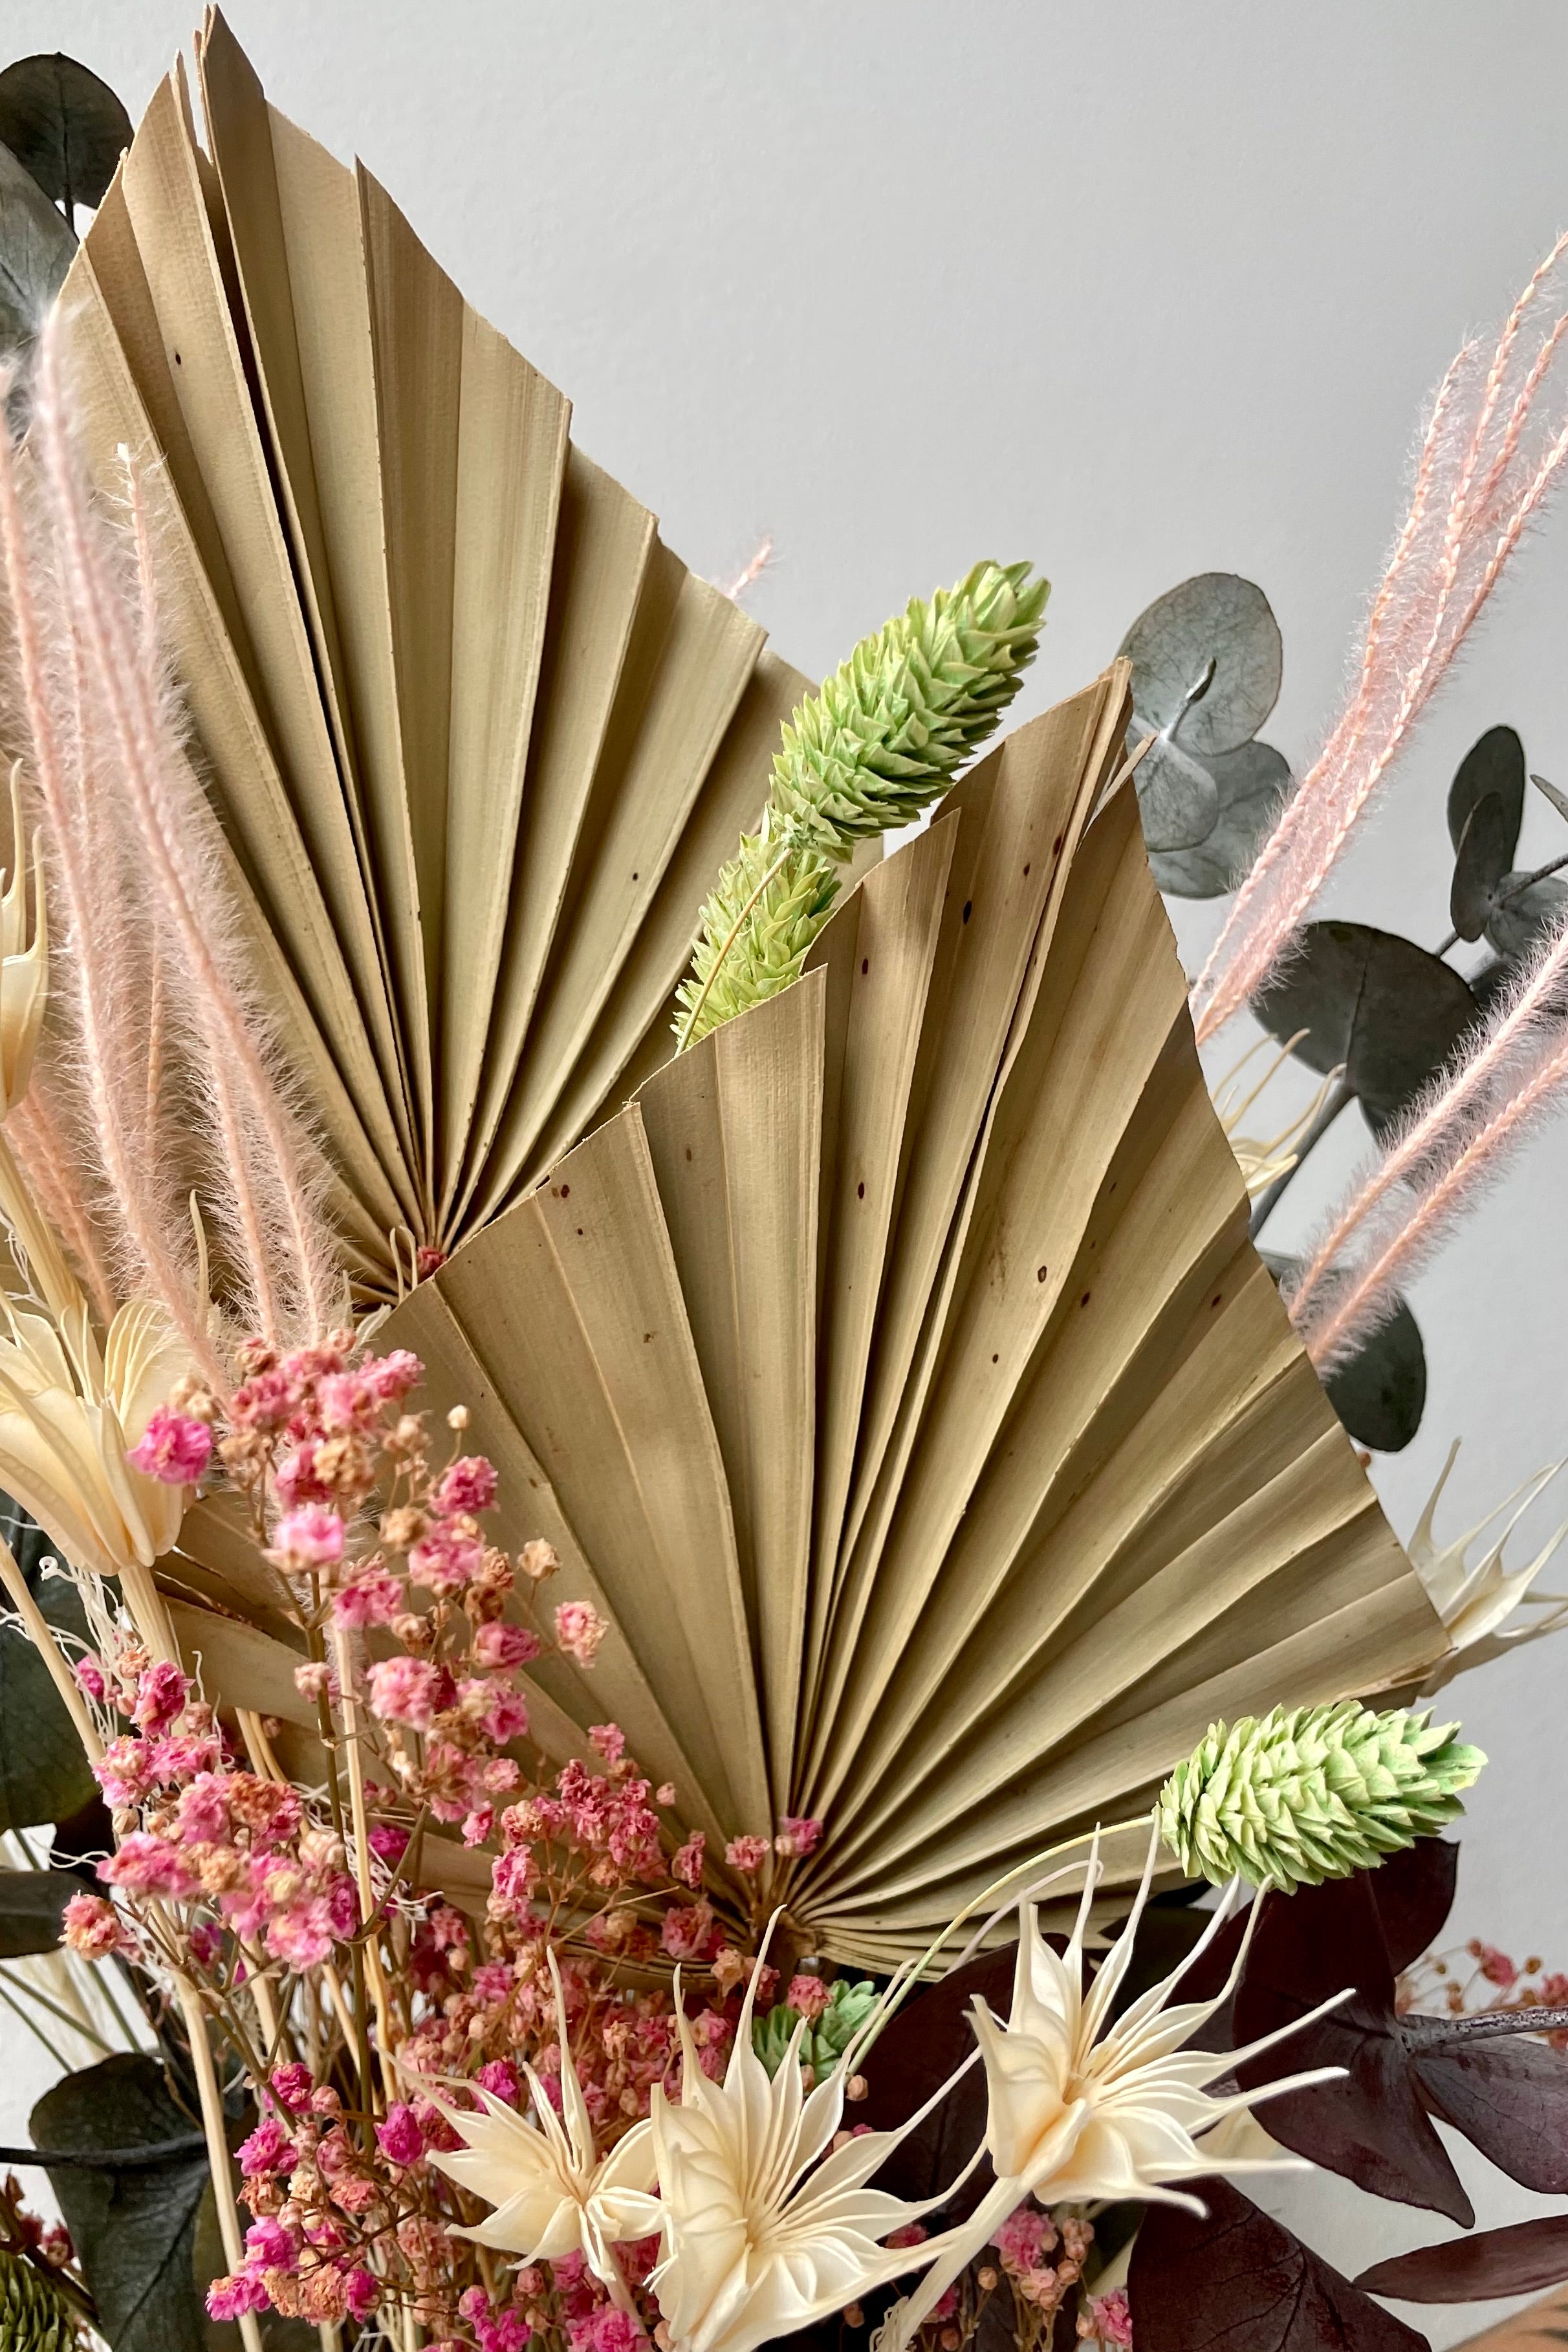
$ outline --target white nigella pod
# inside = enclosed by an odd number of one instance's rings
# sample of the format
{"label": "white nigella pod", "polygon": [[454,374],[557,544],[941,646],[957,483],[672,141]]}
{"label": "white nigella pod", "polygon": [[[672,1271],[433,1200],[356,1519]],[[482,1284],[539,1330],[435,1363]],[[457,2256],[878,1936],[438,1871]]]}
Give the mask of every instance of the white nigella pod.
{"label": "white nigella pod", "polygon": [[559,2116],[532,2067],[524,2066],[536,2123],[486,2092],[483,2113],[445,2110],[466,2144],[462,2151],[430,2153],[430,2160],[462,2187],[490,2200],[495,2209],[483,2223],[462,2233],[482,2245],[518,2255],[525,2262],[553,2261],[578,2251],[623,2310],[632,2308],[613,2246],[652,2233],[660,2210],[649,2194],[655,2178],[652,2137],[647,2122],[638,2124],[602,2159],[596,2153],[592,2123],[572,2055],[560,1971],[553,1950],[548,1955],[555,1992],[561,2066],[561,2112]]}
{"label": "white nigella pod", "polygon": [[1158,1849],[1156,1830],[1142,1885],[1125,1927],[1084,1990],[1084,1941],[1100,1871],[1096,1839],[1077,1922],[1065,1954],[1055,1954],[1040,1934],[1036,1906],[1023,1903],[1013,2005],[1005,2023],[978,1998],[972,2015],[986,2071],[989,2104],[984,2146],[997,2179],[968,2223],[938,2242],[944,2249],[914,2294],[894,2307],[877,2337],[877,2352],[901,2352],[947,2287],[993,2239],[1002,2221],[1029,2195],[1043,2203],[1128,2199],[1184,2204],[1201,2213],[1201,2201],[1170,2184],[1208,2175],[1301,2168],[1293,2158],[1233,2160],[1201,2140],[1222,2119],[1279,2094],[1336,2078],[1343,2070],[1328,2067],[1289,2076],[1255,2091],[1214,2096],[1208,2086],[1336,2004],[1342,1994],[1281,2031],[1237,2051],[1212,2053],[1183,2047],[1232,1994],[1247,1946],[1219,1996],[1205,2001],[1174,2001],[1182,1977],[1219,1931],[1235,1907],[1239,1881],[1226,1888],[1206,1933],[1183,1968],[1137,1998],[1112,2023],[1110,2011],[1128,1969]]}
{"label": "white nigella pod", "polygon": [[662,2230],[663,2255],[650,2280],[675,2352],[743,2352],[834,2314],[872,2289],[939,2256],[949,2242],[943,2236],[900,2250],[882,2242],[951,2196],[956,2181],[925,2202],[909,2203],[868,2185],[902,2139],[921,2123],[973,2061],[967,2059],[936,2096],[896,2130],[846,2137],[837,2148],[847,2082],[902,1984],[898,1979],[829,2074],[808,2093],[798,2057],[805,2021],[796,2027],[788,2053],[771,2078],[752,2043],[754,1972],[722,2083],[706,2077],[676,1991],[683,2067],[680,2106],[653,2089],[651,2122],[659,2196],[647,2200],[643,2228]]}

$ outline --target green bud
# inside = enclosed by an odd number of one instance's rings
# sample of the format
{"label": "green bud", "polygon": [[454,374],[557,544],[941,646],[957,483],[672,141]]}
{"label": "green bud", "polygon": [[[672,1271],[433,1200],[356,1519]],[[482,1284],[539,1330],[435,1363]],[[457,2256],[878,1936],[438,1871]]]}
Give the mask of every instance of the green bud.
{"label": "green bud", "polygon": [[860,645],[784,729],[761,833],[746,838],[701,912],[690,975],[680,987],[676,1034],[683,1045],[793,982],[832,907],[839,882],[834,868],[852,856],[856,843],[909,824],[943,788],[955,770],[989,735],[1017,691],[1023,669],[1034,656],[1049,583],[1029,579],[1030,565],[981,562],[956,587],[910,605]]}
{"label": "green bud", "polygon": [[1186,1873],[1221,1885],[1237,1874],[1255,1886],[1289,1892],[1368,1867],[1439,1829],[1463,1811],[1457,1793],[1474,1782],[1486,1759],[1479,1749],[1455,1743],[1456,1725],[1432,1727],[1426,1716],[1398,1709],[1377,1714],[1352,1701],[1213,1725],[1191,1758],[1177,1767],[1160,1794],[1158,1811],[1161,1833]]}
{"label": "green bud", "polygon": [[20,2257],[0,2252],[0,2352],[72,2352],[76,2338],[69,2311],[61,2294],[39,2267]]}
{"label": "green bud", "polygon": [[[828,2005],[813,2026],[808,2026],[801,2042],[800,2062],[813,2067],[819,2082],[841,2058],[879,1999],[874,1984],[839,1979],[831,1987]],[[800,2012],[782,2001],[764,2015],[752,2017],[752,2047],[772,2077],[784,2061],[795,2031],[802,2021]]]}

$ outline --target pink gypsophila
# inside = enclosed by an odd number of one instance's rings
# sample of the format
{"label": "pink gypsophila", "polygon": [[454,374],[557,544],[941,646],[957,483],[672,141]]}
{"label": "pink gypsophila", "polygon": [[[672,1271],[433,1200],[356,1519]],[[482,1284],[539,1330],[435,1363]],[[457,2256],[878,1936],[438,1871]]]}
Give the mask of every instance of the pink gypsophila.
{"label": "pink gypsophila", "polygon": [[512,1671],[533,1662],[542,1653],[542,1645],[538,1636],[526,1627],[496,1622],[483,1624],[476,1631],[471,1647],[474,1664],[489,1671]]}
{"label": "pink gypsophila", "polygon": [[438,1480],[432,1500],[435,1510],[444,1517],[478,1515],[489,1510],[494,1504],[498,1485],[498,1475],[494,1466],[485,1456],[463,1456],[450,1465]]}
{"label": "pink gypsophila", "polygon": [[299,1564],[305,1567],[331,1566],[342,1559],[344,1544],[344,1526],[337,1512],[319,1503],[310,1502],[300,1505],[284,1514],[278,1523],[269,1557],[285,1565]]}
{"label": "pink gypsophila", "polygon": [[472,1581],[483,1563],[484,1548],[479,1538],[458,1524],[439,1520],[410,1551],[408,1562],[411,1578],[430,1591],[442,1596],[460,1590]]}
{"label": "pink gypsophila", "polygon": [[584,1669],[592,1665],[607,1630],[607,1624],[588,1603],[568,1601],[558,1605],[554,1613],[556,1639],[560,1649]]}
{"label": "pink gypsophila", "polygon": [[408,2166],[419,2161],[425,2152],[425,2137],[413,2106],[403,2101],[389,2105],[384,2121],[376,2126],[376,2139],[382,2153],[392,2162],[400,2166]]}
{"label": "pink gypsophila", "polygon": [[384,1357],[371,1357],[361,1367],[361,1376],[372,1388],[382,1402],[401,1402],[424,1379],[424,1367],[420,1360],[408,1349],[394,1349]]}
{"label": "pink gypsophila", "polygon": [[404,1655],[374,1663],[368,1675],[371,1710],[382,1719],[405,1724],[420,1732],[429,1728],[442,1695],[443,1675],[434,1663]]}
{"label": "pink gypsophila", "polygon": [[72,1897],[65,1907],[63,1917],[63,1940],[67,1947],[90,1960],[99,1960],[133,1948],[113,1905],[103,1898],[83,1893]]}
{"label": "pink gypsophila", "polygon": [[770,1842],[765,1838],[755,1835],[742,1835],[731,1840],[726,1847],[725,1859],[730,1867],[746,1874],[753,1874],[760,1870],[770,1853]]}
{"label": "pink gypsophila", "polygon": [[177,1667],[168,1661],[160,1661],[148,1667],[140,1676],[132,1718],[143,1732],[154,1736],[167,1729],[183,1713],[189,1698],[190,1685]]}
{"label": "pink gypsophila", "polygon": [[270,2304],[269,2294],[261,2277],[254,2272],[243,2271],[217,2278],[207,2289],[205,2301],[209,2316],[220,2322],[236,2321],[247,2315],[265,2311]]}
{"label": "pink gypsophila", "polygon": [[810,1854],[820,1842],[824,1825],[818,1819],[786,1816],[783,1820],[773,1843],[775,1853],[784,1858],[803,1858]]}
{"label": "pink gypsophila", "polygon": [[406,1596],[403,1582],[384,1567],[374,1567],[353,1579],[332,1597],[333,1621],[341,1626],[359,1630],[372,1626],[391,1624],[405,1610]]}
{"label": "pink gypsophila", "polygon": [[135,1470],[159,1482],[175,1486],[196,1484],[206,1470],[212,1451],[212,1431],[205,1423],[163,1406],[154,1410],[138,1444],[128,1451],[126,1458]]}

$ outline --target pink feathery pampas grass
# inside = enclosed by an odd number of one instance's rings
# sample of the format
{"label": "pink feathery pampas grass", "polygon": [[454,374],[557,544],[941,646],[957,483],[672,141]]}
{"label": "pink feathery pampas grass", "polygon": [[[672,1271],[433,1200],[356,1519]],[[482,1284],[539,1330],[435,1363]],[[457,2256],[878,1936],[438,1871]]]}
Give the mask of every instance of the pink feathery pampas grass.
{"label": "pink feathery pampas grass", "polygon": [[117,1296],[150,1295],[163,1303],[210,1378],[219,1374],[185,1190],[193,1136],[201,1150],[200,1203],[215,1223],[235,1307],[244,1326],[276,1342],[322,1335],[341,1315],[342,1293],[323,1205],[327,1171],[284,1077],[268,1024],[247,981],[218,829],[190,762],[177,705],[159,649],[146,484],[127,458],[127,523],[117,526],[91,496],[76,446],[63,325],[57,313],[42,337],[26,450],[0,433],[0,526],[26,751],[61,931],[66,1052],[55,1060],[63,1097],[25,1119],[29,1159],[44,1175],[82,1152],[96,1180],[90,1207]]}
{"label": "pink feathery pampas grass", "polygon": [[1198,1040],[1205,1043],[1243,1007],[1280,957],[1409,731],[1451,665],[1568,454],[1562,401],[1548,416],[1542,394],[1563,381],[1555,363],[1568,327],[1568,311],[1552,316],[1564,272],[1567,236],[1559,241],[1520,296],[1489,358],[1476,341],[1464,346],[1443,378],[1418,451],[1409,509],[1369,612],[1355,688],[1341,718],[1247,877],[1191,993]]}
{"label": "pink feathery pampas grass", "polygon": [[1326,1372],[1346,1360],[1394,1311],[1402,1286],[1424,1265],[1459,1215],[1474,1205],[1513,1150],[1559,1102],[1568,1070],[1568,1034],[1563,1019],[1568,997],[1568,928],[1567,921],[1548,936],[1501,1003],[1479,1045],[1446,1081],[1438,1080],[1413,1108],[1383,1158],[1326,1224],[1300,1274],[1285,1289],[1291,1317],[1317,1368]]}

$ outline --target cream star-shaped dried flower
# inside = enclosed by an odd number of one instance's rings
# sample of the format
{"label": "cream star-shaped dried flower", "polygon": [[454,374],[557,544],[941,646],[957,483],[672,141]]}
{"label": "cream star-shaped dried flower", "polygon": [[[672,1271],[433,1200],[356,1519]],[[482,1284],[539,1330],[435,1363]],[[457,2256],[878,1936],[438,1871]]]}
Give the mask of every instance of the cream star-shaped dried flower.
{"label": "cream star-shaped dried flower", "polygon": [[1341,1997],[1242,2050],[1215,2053],[1183,2047],[1234,1991],[1246,1946],[1226,1985],[1213,2000],[1176,2001],[1181,1979],[1220,1930],[1235,1908],[1240,1882],[1227,1887],[1206,1931],[1183,1968],[1143,1993],[1112,2021],[1111,2011],[1129,1966],[1159,1846],[1156,1830],[1141,1888],[1125,1927],[1084,1990],[1084,1942],[1100,1872],[1097,1839],[1073,1935],[1059,1957],[1042,1938],[1034,1905],[1023,1903],[1013,2002],[1005,2023],[977,1999],[972,2016],[986,2071],[989,2103],[984,2146],[997,2179],[966,2226],[948,2233],[943,2252],[913,2294],[892,2310],[877,2338],[877,2352],[900,2352],[947,2287],[994,2237],[997,2226],[1029,2195],[1042,2203],[1128,2199],[1184,2204],[1201,2213],[1201,2201],[1170,2184],[1214,2174],[1300,2168],[1293,2158],[1234,2160],[1202,2144],[1202,2136],[1237,2111],[1283,2093],[1337,2078],[1342,2069],[1320,2069],[1290,2076],[1254,2091],[1215,2096],[1209,2085],[1335,2005]]}
{"label": "cream star-shaped dried flower", "polygon": [[892,2250],[882,2242],[942,2200],[909,2203],[868,2185],[895,2148],[952,2087],[952,2083],[895,2131],[839,2137],[847,2081],[897,1990],[897,1982],[824,2080],[807,2093],[799,2057],[804,2019],[772,2078],[752,2047],[752,1976],[722,2084],[705,2077],[678,1995],[677,2016],[684,2063],[679,2107],[654,2088],[651,2118],[659,2196],[648,2201],[649,2226],[663,2230],[663,2258],[650,2278],[675,2352],[743,2352],[812,2324],[942,2252],[945,2238]]}
{"label": "cream star-shaped dried flower", "polygon": [[562,1981],[553,1952],[548,1956],[554,1986],[561,2059],[559,2115],[532,2067],[524,2066],[536,2123],[482,2090],[483,2113],[447,2110],[447,2119],[467,2144],[461,2151],[430,2153],[430,2160],[460,2186],[489,2200],[495,2209],[482,2223],[460,2233],[482,2245],[519,2255],[526,2263],[557,2260],[577,2251],[623,2309],[631,2308],[628,2290],[613,2250],[616,2244],[650,2234],[658,2221],[658,2202],[647,2194],[654,2179],[652,2137],[647,2122],[637,2125],[603,2158],[597,2154],[592,2123],[572,2055]]}

